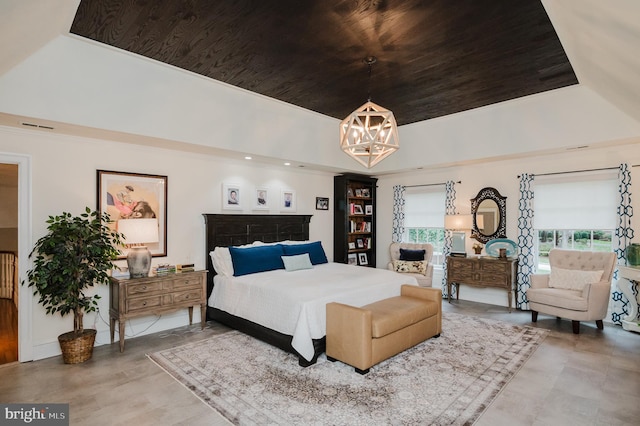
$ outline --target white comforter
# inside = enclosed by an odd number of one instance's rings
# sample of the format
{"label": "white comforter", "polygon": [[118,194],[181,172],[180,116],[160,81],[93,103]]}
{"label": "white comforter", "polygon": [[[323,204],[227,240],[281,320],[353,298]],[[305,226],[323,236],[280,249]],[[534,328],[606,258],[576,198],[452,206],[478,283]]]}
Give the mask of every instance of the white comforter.
{"label": "white comforter", "polygon": [[284,334],[293,336],[292,347],[307,360],[311,360],[314,353],[312,339],[322,338],[326,333],[326,304],[334,301],[355,306],[362,306],[382,299],[399,295],[401,284],[410,284],[417,285],[415,278],[388,270],[334,263],[316,265],[311,269],[289,272],[283,269],[235,277],[227,277],[216,275],[214,279],[215,286],[208,302],[210,306],[249,320]]}

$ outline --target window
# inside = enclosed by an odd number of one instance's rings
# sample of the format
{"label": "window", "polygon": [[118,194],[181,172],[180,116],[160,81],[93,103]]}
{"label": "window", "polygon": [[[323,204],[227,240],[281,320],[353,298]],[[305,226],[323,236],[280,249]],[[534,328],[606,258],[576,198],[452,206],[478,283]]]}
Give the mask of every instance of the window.
{"label": "window", "polygon": [[548,254],[552,248],[593,251],[612,251],[614,230],[616,226],[616,214],[618,193],[616,176],[614,171],[601,172],[560,177],[536,179],[534,191],[534,226],[537,236],[538,272],[549,271]]}
{"label": "window", "polygon": [[443,250],[445,233],[444,224],[446,191],[441,187],[434,188],[426,187],[416,187],[414,188],[407,188],[405,192],[405,233],[402,241],[412,243],[427,243],[432,244],[434,251],[432,262],[435,265],[441,265],[444,261]]}

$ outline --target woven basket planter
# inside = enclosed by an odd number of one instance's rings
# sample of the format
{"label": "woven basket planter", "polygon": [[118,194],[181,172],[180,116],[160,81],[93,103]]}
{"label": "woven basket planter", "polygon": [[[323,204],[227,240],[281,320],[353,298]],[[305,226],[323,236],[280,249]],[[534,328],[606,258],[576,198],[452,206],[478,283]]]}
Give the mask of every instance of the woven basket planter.
{"label": "woven basket planter", "polygon": [[65,333],[58,336],[59,343],[62,351],[63,359],[64,363],[69,364],[75,364],[84,362],[91,358],[93,350],[96,334],[96,329],[85,329],[79,333],[71,332]]}

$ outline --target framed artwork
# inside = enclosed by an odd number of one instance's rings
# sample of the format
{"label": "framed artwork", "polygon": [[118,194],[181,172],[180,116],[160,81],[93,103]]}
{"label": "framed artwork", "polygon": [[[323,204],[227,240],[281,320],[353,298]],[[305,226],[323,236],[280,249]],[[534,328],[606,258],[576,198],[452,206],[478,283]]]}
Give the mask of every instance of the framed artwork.
{"label": "framed artwork", "polygon": [[362,197],[362,189],[356,189],[355,192],[355,196],[358,197]]}
{"label": "framed artwork", "polygon": [[287,189],[283,189],[281,193],[281,211],[292,212],[296,212],[296,196],[295,191]]}
{"label": "framed artwork", "polygon": [[[154,257],[162,257],[167,255],[167,188],[168,180],[167,176],[101,170],[97,170],[97,210],[101,213],[108,213],[113,222],[109,224],[110,228],[117,229],[117,221],[131,219],[158,219],[158,241],[144,243]],[[128,251],[126,247],[118,258],[122,259],[127,257]]]}
{"label": "framed artwork", "polygon": [[364,245],[364,240],[361,238],[359,238],[356,240],[357,244],[357,249],[358,247],[360,249],[365,248]]}
{"label": "framed artwork", "polygon": [[351,254],[348,254],[348,264],[351,265],[357,265],[357,257],[355,253]]}
{"label": "framed artwork", "polygon": [[358,261],[359,265],[368,265],[367,253],[359,253],[358,256]]}
{"label": "framed artwork", "polygon": [[354,242],[349,242],[348,245],[349,249],[354,250],[356,249],[356,243]]}
{"label": "framed artwork", "polygon": [[264,187],[255,187],[255,193],[253,199],[253,210],[269,210],[269,201],[270,201],[268,188]]}
{"label": "framed artwork", "polygon": [[368,215],[372,215],[373,213],[373,205],[365,205],[365,214]]}
{"label": "framed artwork", "polygon": [[223,183],[222,188],[222,208],[230,210],[242,210],[241,199],[241,190],[240,185],[237,184]]}
{"label": "framed artwork", "polygon": [[370,192],[368,188],[363,188],[362,191],[362,197],[369,198],[370,196]]}
{"label": "framed artwork", "polygon": [[316,197],[316,210],[328,210],[329,208],[329,198],[323,197]]}
{"label": "framed artwork", "polygon": [[361,205],[357,204],[355,204],[354,207],[354,214],[363,214],[363,210]]}

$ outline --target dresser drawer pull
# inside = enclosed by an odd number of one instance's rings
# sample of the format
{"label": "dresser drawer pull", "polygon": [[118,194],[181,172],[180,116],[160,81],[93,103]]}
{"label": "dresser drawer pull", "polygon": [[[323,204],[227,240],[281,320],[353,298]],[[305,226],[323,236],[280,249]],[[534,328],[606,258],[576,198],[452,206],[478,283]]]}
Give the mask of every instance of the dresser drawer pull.
{"label": "dresser drawer pull", "polygon": [[146,286],[142,286],[142,290],[145,291],[147,290],[147,286],[145,285]]}
{"label": "dresser drawer pull", "polygon": [[147,303],[145,300],[143,303],[143,306],[146,306],[147,304]]}

